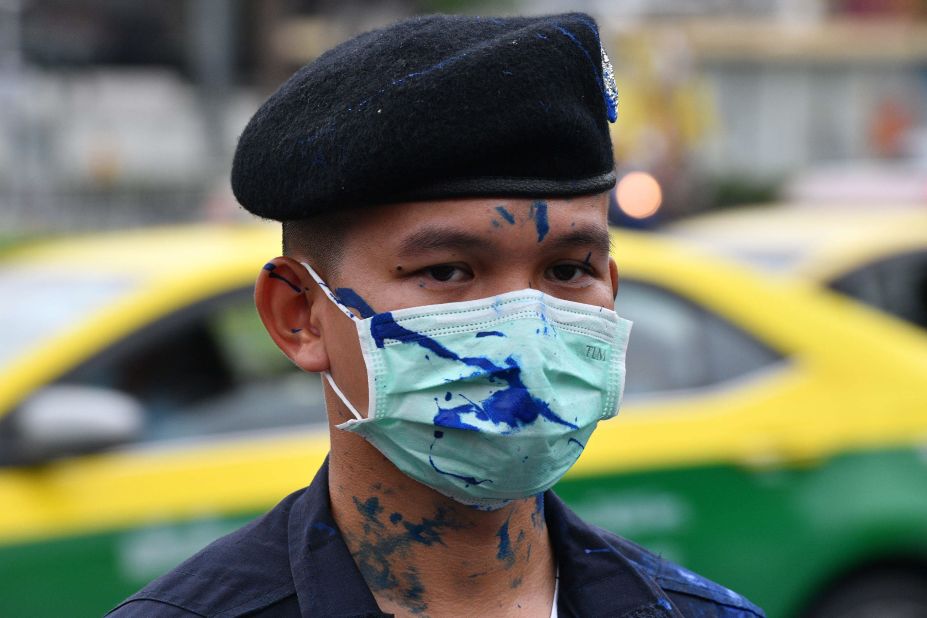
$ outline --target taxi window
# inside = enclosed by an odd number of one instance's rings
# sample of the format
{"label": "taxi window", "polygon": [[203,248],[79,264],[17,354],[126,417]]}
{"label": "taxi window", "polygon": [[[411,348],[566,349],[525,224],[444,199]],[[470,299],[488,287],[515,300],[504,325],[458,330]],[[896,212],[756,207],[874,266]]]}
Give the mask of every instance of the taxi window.
{"label": "taxi window", "polygon": [[927,328],[927,251],[916,251],[890,257],[867,265],[842,276],[831,283],[830,287],[839,292],[923,328]]}
{"label": "taxi window", "polygon": [[0,270],[0,298],[5,299],[0,304],[0,368],[41,342],[55,336],[92,315],[131,290],[137,284],[132,278],[86,274],[70,274],[18,267]]}
{"label": "taxi window", "polygon": [[626,394],[654,394],[712,386],[752,372],[777,362],[781,356],[751,336],[715,314],[663,288],[631,280],[622,279],[615,309],[621,316],[634,322],[628,347]]}
{"label": "taxi window", "polygon": [[108,387],[129,394],[141,403],[147,413],[142,441],[157,441],[323,422],[326,418],[320,377],[299,371],[277,348],[265,331],[257,315],[251,289],[243,289],[185,309],[139,332],[62,379],[63,383]]}

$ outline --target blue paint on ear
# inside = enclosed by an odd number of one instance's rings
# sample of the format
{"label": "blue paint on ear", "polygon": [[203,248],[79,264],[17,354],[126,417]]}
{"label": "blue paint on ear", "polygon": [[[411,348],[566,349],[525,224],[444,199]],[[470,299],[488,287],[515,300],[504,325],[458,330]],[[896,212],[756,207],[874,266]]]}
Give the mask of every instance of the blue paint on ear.
{"label": "blue paint on ear", "polygon": [[547,210],[548,207],[546,202],[542,201],[537,201],[531,206],[530,217],[534,219],[538,237],[538,242],[542,241],[549,231],[549,226]]}
{"label": "blue paint on ear", "polygon": [[377,313],[370,306],[357,292],[350,288],[338,288],[333,292],[342,304],[350,308],[355,309],[359,312],[362,318],[367,318],[372,317]]}
{"label": "blue paint on ear", "polygon": [[505,221],[510,224],[514,225],[515,221],[514,215],[503,206],[499,206],[495,209]]}
{"label": "blue paint on ear", "polygon": [[269,271],[269,278],[279,280],[285,283],[296,293],[300,293],[302,292],[301,288],[286,278],[279,274],[273,271]]}
{"label": "blue paint on ear", "polygon": [[275,270],[276,266],[275,264],[268,262],[263,266],[263,270],[267,271],[271,271]]}
{"label": "blue paint on ear", "polygon": [[302,331],[304,329],[300,328],[292,328],[290,329],[291,333],[295,334]]}

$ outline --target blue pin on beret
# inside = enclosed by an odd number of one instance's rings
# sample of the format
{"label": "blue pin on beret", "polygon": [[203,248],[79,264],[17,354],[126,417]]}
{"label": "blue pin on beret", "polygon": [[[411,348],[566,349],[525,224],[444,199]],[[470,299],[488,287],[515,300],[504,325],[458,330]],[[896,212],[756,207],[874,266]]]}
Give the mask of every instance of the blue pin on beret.
{"label": "blue pin on beret", "polygon": [[473,196],[563,197],[601,192],[614,186],[615,176],[608,122],[616,120],[617,92],[611,67],[591,16],[575,13],[542,17],[484,18],[465,16],[429,16],[410,19],[359,36],[332,49],[298,71],[260,107],[241,134],[232,169],[232,187],[239,202],[255,215],[284,222],[366,205]]}

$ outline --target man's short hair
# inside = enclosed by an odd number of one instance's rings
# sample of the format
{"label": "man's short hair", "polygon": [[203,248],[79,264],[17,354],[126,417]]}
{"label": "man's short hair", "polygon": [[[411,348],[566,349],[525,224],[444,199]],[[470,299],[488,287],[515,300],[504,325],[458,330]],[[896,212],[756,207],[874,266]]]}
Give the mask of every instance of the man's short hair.
{"label": "man's short hair", "polygon": [[299,261],[308,261],[323,278],[330,279],[337,276],[345,251],[345,241],[350,225],[350,212],[335,212],[309,218],[282,222],[282,234],[283,254]]}

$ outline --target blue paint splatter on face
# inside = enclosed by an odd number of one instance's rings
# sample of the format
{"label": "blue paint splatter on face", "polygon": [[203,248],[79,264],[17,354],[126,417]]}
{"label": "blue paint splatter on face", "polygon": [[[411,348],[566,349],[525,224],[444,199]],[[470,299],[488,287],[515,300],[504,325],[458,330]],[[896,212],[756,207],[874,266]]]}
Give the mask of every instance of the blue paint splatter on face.
{"label": "blue paint splatter on face", "polygon": [[587,255],[583,261],[584,264],[588,266],[590,265],[591,255],[592,257],[592,253],[591,251],[587,253]]}
{"label": "blue paint splatter on face", "polygon": [[510,212],[503,206],[499,206],[495,209],[505,221],[510,224],[514,225],[515,221],[514,215]]}
{"label": "blue paint splatter on face", "polygon": [[577,426],[561,418],[552,411],[547,403],[532,396],[522,380],[520,366],[511,355],[506,360],[503,368],[485,357],[461,357],[433,339],[405,328],[394,321],[391,311],[373,316],[370,331],[377,347],[383,348],[385,340],[389,339],[407,343],[415,343],[443,358],[459,362],[479,370],[468,377],[483,377],[494,383],[498,381],[506,383],[508,387],[497,390],[479,403],[468,400],[466,404],[445,410],[439,406],[433,422],[440,426],[479,431],[476,426],[465,423],[461,417],[465,414],[474,414],[478,419],[491,422],[496,425],[505,424],[512,429],[533,423],[540,417],[573,429]]}
{"label": "blue paint splatter on face", "polygon": [[501,226],[501,225],[497,220],[493,219],[491,221],[492,226],[496,228],[502,227]]}
{"label": "blue paint splatter on face", "polygon": [[297,293],[301,293],[302,289],[298,286],[289,280],[285,277],[275,272],[276,265],[270,263],[264,264],[263,270],[267,271],[270,278],[282,281],[286,283],[293,291]]}
{"label": "blue paint splatter on face", "polygon": [[394,512],[389,517],[390,522],[395,525],[396,524],[403,519],[402,513]]}
{"label": "blue paint splatter on face", "polygon": [[477,338],[488,337],[490,336],[505,337],[505,335],[498,331],[483,331],[481,332],[477,332],[475,336]]}
{"label": "blue paint splatter on face", "polygon": [[497,559],[506,563],[506,568],[510,568],[515,563],[515,554],[510,541],[509,532],[509,520],[507,519],[498,530],[496,535],[499,539],[497,553]]}
{"label": "blue paint splatter on face", "polygon": [[357,292],[350,288],[337,288],[334,292],[340,303],[350,308],[355,309],[359,312],[362,318],[367,318],[372,317],[377,313],[370,306]]}
{"label": "blue paint splatter on face", "polygon": [[530,218],[534,219],[539,243],[542,241],[549,231],[549,227],[547,209],[548,207],[545,201],[538,201],[531,205],[530,214]]}

